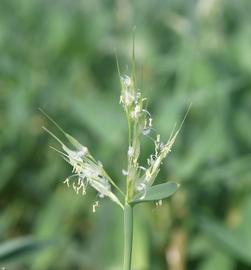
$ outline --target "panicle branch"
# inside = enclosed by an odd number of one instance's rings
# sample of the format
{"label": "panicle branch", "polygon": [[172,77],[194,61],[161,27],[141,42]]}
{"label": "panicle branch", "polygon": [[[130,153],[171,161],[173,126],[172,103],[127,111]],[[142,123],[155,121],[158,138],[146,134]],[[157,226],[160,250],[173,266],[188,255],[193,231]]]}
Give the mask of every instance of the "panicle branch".
{"label": "panicle branch", "polygon": [[[131,201],[135,195],[141,194],[143,199],[147,188],[153,184],[158,174],[163,161],[170,152],[181,127],[176,131],[174,135],[172,134],[166,143],[161,142],[160,135],[156,133],[155,129],[153,127],[153,119],[150,112],[147,109],[146,103],[147,99],[143,97],[140,90],[136,88],[135,76],[124,75],[120,77],[121,83],[121,90],[120,103],[125,110],[128,122],[129,137],[128,158],[128,166],[127,171],[123,170],[123,175],[127,176],[127,200]],[[147,160],[147,166],[145,167],[140,165],[138,161],[140,153],[141,141],[141,136],[143,135],[149,137],[154,143],[154,152]],[[155,131],[155,140],[150,135],[152,131]],[[184,120],[183,120],[181,125],[183,124]]]}
{"label": "panicle branch", "polygon": [[[90,186],[96,190],[100,198],[107,197],[116,203],[123,209],[124,207],[117,196],[112,192],[112,186],[118,190],[124,197],[125,195],[115,183],[107,173],[104,169],[102,163],[96,160],[90,153],[87,147],[78,142],[77,140],[67,133],[63,131],[63,130],[57,123],[56,125],[65,136],[70,144],[71,144],[71,148],[67,147],[57,136],[47,129],[48,128],[43,127],[61,146],[61,150],[51,147],[55,150],[61,155],[64,160],[72,166],[72,175],[66,178],[63,183],[72,188],[78,194],[86,195],[87,187]],[[55,121],[50,118],[47,114],[45,114],[49,120],[55,124]],[[96,201],[93,209],[96,209],[97,203]]]}

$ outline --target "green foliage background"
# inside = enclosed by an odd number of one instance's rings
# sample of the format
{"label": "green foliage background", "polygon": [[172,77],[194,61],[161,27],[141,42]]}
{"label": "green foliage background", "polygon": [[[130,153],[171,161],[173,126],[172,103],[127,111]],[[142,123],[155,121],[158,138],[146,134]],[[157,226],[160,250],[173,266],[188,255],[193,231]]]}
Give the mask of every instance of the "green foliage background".
{"label": "green foliage background", "polygon": [[[56,143],[40,128],[48,123],[37,109],[41,107],[92,151],[102,162],[121,187],[125,185],[121,170],[126,165],[127,139],[127,129],[122,109],[118,103],[120,91],[114,51],[116,47],[122,71],[128,75],[130,69],[133,25],[136,25],[136,52],[140,87],[149,99],[149,107],[153,113],[155,126],[164,138],[168,138],[176,122],[180,122],[190,102],[193,106],[172,152],[164,166],[158,181],[172,180],[181,183],[181,190],[161,207],[146,204],[136,208],[135,218],[134,269],[141,270],[242,270],[251,269],[251,119],[251,0],[154,0],[129,1],[41,0],[0,0],[0,267],[17,270],[25,269],[40,270],[60,269],[113,270],[121,269],[123,241],[121,209],[104,199],[96,214],[92,213],[92,203],[97,199],[91,189],[85,197],[77,196],[61,183],[70,173],[70,168],[48,147]],[[151,142],[144,138],[143,161],[151,151]]]}

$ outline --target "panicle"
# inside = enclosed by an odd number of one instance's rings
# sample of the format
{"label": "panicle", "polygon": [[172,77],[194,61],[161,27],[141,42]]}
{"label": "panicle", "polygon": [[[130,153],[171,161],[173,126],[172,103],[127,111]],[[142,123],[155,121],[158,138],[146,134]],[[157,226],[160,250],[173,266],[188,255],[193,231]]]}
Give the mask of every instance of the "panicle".
{"label": "panicle", "polygon": [[[127,177],[128,188],[129,192],[128,197],[132,199],[137,193],[141,193],[143,199],[147,188],[153,184],[159,172],[161,164],[171,150],[172,146],[174,143],[178,132],[176,132],[174,136],[171,136],[167,143],[161,142],[160,134],[157,134],[155,139],[151,137],[151,132],[155,131],[153,127],[153,119],[146,107],[146,98],[143,97],[139,89],[136,90],[136,83],[133,78],[127,75],[121,76],[121,83],[122,87],[121,92],[120,101],[127,115],[129,130],[128,166],[127,171],[123,170],[123,174]],[[147,160],[147,167],[140,166],[138,160],[140,152],[140,143],[141,135],[147,136],[149,138],[154,142],[154,152]]]}

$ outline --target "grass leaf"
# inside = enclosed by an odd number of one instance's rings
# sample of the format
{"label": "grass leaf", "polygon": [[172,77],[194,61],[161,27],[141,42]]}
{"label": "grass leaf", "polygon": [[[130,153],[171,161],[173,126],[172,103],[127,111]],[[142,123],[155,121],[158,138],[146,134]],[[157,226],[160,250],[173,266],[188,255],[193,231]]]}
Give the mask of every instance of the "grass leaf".
{"label": "grass leaf", "polygon": [[165,183],[153,186],[149,188],[147,188],[146,193],[144,197],[141,196],[143,195],[137,195],[131,203],[138,203],[145,202],[156,201],[164,199],[166,199],[172,195],[178,190],[179,186],[180,185],[174,182],[167,182],[169,183]]}
{"label": "grass leaf", "polygon": [[12,260],[20,256],[23,256],[29,253],[37,251],[40,249],[46,247],[44,246],[49,244],[44,242],[46,241],[42,241],[36,240],[29,236],[25,236],[27,237],[20,237],[0,244],[0,262],[11,260]]}

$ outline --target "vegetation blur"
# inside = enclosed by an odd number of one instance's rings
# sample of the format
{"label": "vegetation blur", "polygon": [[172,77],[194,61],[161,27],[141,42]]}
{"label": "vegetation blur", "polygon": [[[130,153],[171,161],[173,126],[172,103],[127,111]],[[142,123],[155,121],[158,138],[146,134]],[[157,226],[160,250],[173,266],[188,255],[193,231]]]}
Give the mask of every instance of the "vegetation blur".
{"label": "vegetation blur", "polygon": [[[58,1],[0,0],[0,9],[0,266],[10,270],[52,270],[56,269],[115,270],[122,269],[123,253],[123,227],[121,210],[106,199],[100,201],[96,213],[92,213],[92,204],[98,199],[92,190],[85,196],[77,195],[62,183],[71,172],[70,168],[49,146],[55,146],[54,140],[41,129],[43,125],[50,125],[39,111],[40,107],[55,119],[62,127],[90,149],[94,156],[99,159],[120,187],[124,188],[125,178],[122,174],[127,159],[127,125],[123,110],[119,104],[120,86],[115,57],[116,50],[123,75],[130,72],[133,28],[136,24],[136,51],[138,80],[142,91],[149,100],[149,108],[154,118],[154,125],[163,138],[168,139],[176,123],[180,123],[191,101],[193,105],[157,182],[161,183],[171,180],[181,184],[179,191],[161,206],[150,204],[137,206],[135,210],[135,221],[133,259],[134,270],[242,270],[251,269],[251,98],[251,0],[184,0],[104,1],[64,0]],[[152,142],[145,137],[142,161],[151,152]]]}

